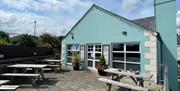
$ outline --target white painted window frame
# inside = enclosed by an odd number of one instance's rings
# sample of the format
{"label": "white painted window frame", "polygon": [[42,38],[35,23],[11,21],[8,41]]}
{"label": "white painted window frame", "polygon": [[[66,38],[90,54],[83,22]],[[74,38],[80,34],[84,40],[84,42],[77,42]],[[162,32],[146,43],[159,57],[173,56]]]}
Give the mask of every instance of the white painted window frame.
{"label": "white painted window frame", "polygon": [[[129,64],[133,64],[138,65],[136,64],[140,65],[141,63],[141,50],[140,43],[138,42],[129,42],[127,43],[112,43],[112,56],[113,64],[115,62],[119,63],[123,63],[124,66],[124,70],[126,70],[126,67],[127,63]],[[126,54],[128,53],[139,53],[140,55],[140,61],[139,62],[127,62],[126,58]],[[139,46],[139,51],[126,51],[126,46],[129,44],[138,44]],[[113,53],[123,53],[124,55],[124,61],[117,60],[113,60]],[[115,44],[123,44],[124,50],[122,51],[113,51],[113,45]]]}

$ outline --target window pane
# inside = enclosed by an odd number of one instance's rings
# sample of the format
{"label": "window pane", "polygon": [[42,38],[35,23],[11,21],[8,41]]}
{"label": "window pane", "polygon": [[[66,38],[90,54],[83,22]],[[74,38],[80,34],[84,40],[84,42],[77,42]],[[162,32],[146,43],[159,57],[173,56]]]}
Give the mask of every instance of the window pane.
{"label": "window pane", "polygon": [[113,63],[113,68],[124,69],[124,63],[114,62]]}
{"label": "window pane", "polygon": [[93,51],[93,46],[92,45],[88,45],[88,51]]}
{"label": "window pane", "polygon": [[99,62],[97,61],[95,61],[95,68]]}
{"label": "window pane", "polygon": [[93,67],[93,62],[89,60],[88,61],[88,65],[89,67]]}
{"label": "window pane", "polygon": [[101,55],[101,53],[95,53],[95,59],[98,60],[100,59]]}
{"label": "window pane", "polygon": [[95,45],[95,51],[97,52],[101,52],[101,45]]}
{"label": "window pane", "polygon": [[88,53],[88,59],[93,59],[93,57],[92,53]]}
{"label": "window pane", "polygon": [[124,53],[113,53],[113,60],[117,60],[124,61]]}
{"label": "window pane", "polygon": [[73,52],[72,54],[72,51],[68,51],[68,56],[72,56]]}
{"label": "window pane", "polygon": [[127,62],[140,62],[140,53],[128,53],[127,52],[126,57]]}
{"label": "window pane", "polygon": [[127,63],[126,66],[126,70],[137,71],[141,72],[140,71],[140,64],[133,64]]}
{"label": "window pane", "polygon": [[80,48],[79,44],[71,44],[73,45],[69,45],[67,46],[68,50],[76,50],[74,51],[79,50],[79,46]]}
{"label": "window pane", "polygon": [[124,44],[113,44],[113,51],[124,51]]}
{"label": "window pane", "polygon": [[129,51],[140,51],[139,46],[139,44],[126,44],[126,50]]}
{"label": "window pane", "polygon": [[67,46],[69,51],[70,50],[72,49],[72,45],[69,45]]}
{"label": "window pane", "polygon": [[71,63],[72,62],[72,58],[68,58],[67,63]]}

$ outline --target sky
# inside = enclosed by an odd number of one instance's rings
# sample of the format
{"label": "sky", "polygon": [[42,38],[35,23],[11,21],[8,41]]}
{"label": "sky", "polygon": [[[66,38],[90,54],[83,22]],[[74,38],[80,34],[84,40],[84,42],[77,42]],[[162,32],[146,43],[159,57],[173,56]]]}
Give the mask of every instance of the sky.
{"label": "sky", "polygon": [[[0,0],[0,30],[2,30],[11,34],[21,34],[25,33],[33,35],[34,27],[34,21],[37,21],[36,26],[36,36],[38,36],[42,34],[43,33],[49,33],[56,36],[65,35],[73,26],[85,13],[93,4],[95,4],[101,7],[119,15],[131,20],[146,17],[153,16],[154,14],[154,10],[153,3],[154,5],[154,0]],[[176,16],[177,16],[176,20],[177,26],[177,30],[180,34],[180,0],[176,0],[177,12]]]}

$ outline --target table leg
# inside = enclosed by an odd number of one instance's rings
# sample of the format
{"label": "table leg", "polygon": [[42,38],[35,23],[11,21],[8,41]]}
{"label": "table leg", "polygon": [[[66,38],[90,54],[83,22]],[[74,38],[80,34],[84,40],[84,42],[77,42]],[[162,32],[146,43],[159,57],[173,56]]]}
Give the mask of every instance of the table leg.
{"label": "table leg", "polygon": [[112,84],[107,84],[108,88],[107,87],[106,91],[111,91],[111,88]]}
{"label": "table leg", "polygon": [[61,61],[59,64],[60,72],[62,70],[61,65],[62,67]]}
{"label": "table leg", "polygon": [[119,77],[117,74],[113,74],[112,76],[112,80],[118,81]]}
{"label": "table leg", "polygon": [[144,86],[144,80],[140,78],[137,78],[137,79],[139,82],[139,86],[145,87]]}
{"label": "table leg", "polygon": [[45,80],[44,76],[44,72],[42,67],[40,70],[40,74],[41,74],[43,80]]}
{"label": "table leg", "polygon": [[136,79],[134,77],[130,76],[130,77],[136,84],[137,86],[138,83]]}

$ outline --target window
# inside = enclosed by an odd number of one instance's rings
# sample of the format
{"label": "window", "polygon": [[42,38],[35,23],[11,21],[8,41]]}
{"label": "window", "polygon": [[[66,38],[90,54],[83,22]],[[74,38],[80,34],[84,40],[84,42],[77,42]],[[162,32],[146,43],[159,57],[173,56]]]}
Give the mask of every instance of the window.
{"label": "window", "polygon": [[112,50],[113,48],[112,52],[113,66],[115,68],[117,68],[127,70],[140,71],[140,57],[141,53],[140,52],[140,48],[139,43],[115,43],[117,44],[112,44]]}
{"label": "window", "polygon": [[67,63],[71,63],[72,61],[73,56],[73,52],[78,52],[79,53],[80,48],[79,44],[70,44],[72,45],[67,45]]}
{"label": "window", "polygon": [[88,63],[88,67],[95,67],[98,63],[102,53],[102,48],[101,44],[88,44],[87,47],[87,55],[88,53],[87,57]]}
{"label": "window", "polygon": [[124,51],[124,44],[113,44],[113,51]]}

